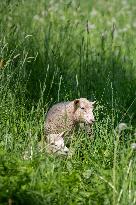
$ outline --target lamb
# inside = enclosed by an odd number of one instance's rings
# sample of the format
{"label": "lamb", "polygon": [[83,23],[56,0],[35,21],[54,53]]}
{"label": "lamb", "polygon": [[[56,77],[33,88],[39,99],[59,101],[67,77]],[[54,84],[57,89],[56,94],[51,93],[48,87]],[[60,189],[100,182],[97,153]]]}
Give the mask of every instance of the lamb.
{"label": "lamb", "polygon": [[64,145],[64,141],[63,138],[64,132],[60,134],[53,134],[47,135],[48,148],[47,152],[48,150],[48,153],[53,153],[58,152],[56,153],[61,154],[66,155],[69,151],[69,149]]}
{"label": "lamb", "polygon": [[84,123],[90,126],[95,122],[95,119],[93,114],[93,110],[95,102],[91,102],[89,101],[85,98],[81,98],[79,99],[75,99],[74,101],[64,102],[58,103],[51,107],[48,112],[45,121],[45,130],[46,140],[51,152],[56,152],[61,150],[62,151],[68,153],[69,149],[64,145],[64,139],[65,135],[69,135],[70,136],[71,131],[73,131],[75,127],[81,123]]}

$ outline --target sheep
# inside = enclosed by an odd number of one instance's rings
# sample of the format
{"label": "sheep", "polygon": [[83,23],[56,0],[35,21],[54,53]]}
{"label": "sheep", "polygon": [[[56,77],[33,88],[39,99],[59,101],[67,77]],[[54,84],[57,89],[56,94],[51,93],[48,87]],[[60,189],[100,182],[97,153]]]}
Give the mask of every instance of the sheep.
{"label": "sheep", "polygon": [[63,141],[64,133],[63,131],[61,134],[53,134],[47,135],[48,149],[47,148],[48,153],[56,153],[57,151],[57,154],[62,154],[66,155],[69,151],[69,150],[64,144],[64,139]]}
{"label": "sheep", "polygon": [[92,125],[95,121],[94,115],[93,114],[93,110],[95,102],[91,102],[89,101],[85,98],[79,98],[81,99],[76,99],[72,101],[58,103],[54,105],[54,106],[50,108],[46,116],[45,123],[45,134],[47,143],[50,148],[50,151],[53,152],[62,151],[68,153],[69,149],[64,145],[64,139],[65,135],[69,135],[70,136],[71,131],[73,131],[75,127],[81,123],[85,123],[87,125],[92,126]]}

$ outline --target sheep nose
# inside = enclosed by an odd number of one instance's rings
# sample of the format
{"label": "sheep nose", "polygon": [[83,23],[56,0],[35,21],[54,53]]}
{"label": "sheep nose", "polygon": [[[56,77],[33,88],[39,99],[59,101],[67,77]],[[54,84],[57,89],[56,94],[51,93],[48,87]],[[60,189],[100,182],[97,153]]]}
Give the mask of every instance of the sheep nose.
{"label": "sheep nose", "polygon": [[68,154],[69,153],[69,149],[65,146],[64,148],[64,152]]}

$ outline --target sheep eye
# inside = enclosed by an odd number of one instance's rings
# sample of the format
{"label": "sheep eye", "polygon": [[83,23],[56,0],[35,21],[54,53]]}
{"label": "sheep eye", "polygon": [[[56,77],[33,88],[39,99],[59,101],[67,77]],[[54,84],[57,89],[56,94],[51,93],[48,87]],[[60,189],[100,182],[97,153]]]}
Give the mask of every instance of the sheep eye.
{"label": "sheep eye", "polygon": [[81,107],[82,110],[84,110],[84,107]]}

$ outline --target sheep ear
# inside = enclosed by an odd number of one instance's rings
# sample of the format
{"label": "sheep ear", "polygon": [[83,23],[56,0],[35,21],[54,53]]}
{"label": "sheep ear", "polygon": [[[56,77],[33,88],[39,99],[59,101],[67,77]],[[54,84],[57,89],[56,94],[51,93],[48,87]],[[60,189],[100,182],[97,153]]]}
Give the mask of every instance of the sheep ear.
{"label": "sheep ear", "polygon": [[64,136],[65,131],[61,133],[57,136],[61,137],[65,137]]}
{"label": "sheep ear", "polygon": [[92,102],[91,103],[93,107],[96,103],[96,101],[94,101]]}
{"label": "sheep ear", "polygon": [[76,110],[78,108],[80,104],[80,100],[79,99],[75,99],[74,102],[74,106]]}

